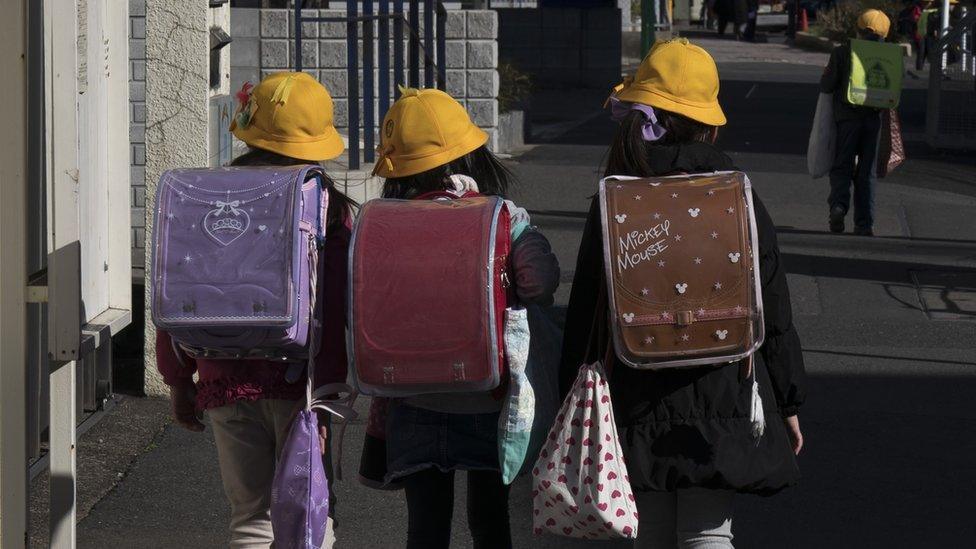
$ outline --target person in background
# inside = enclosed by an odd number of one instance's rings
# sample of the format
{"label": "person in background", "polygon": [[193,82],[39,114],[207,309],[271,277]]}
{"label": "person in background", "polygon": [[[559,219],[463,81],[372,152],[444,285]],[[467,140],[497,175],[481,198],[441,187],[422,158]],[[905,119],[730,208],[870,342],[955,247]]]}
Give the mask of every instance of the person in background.
{"label": "person in background", "polygon": [[755,42],[757,35],[758,12],[759,6],[759,0],[746,0],[746,22],[742,36],[746,41]]}
{"label": "person in background", "polygon": [[910,40],[916,53],[916,70],[922,70],[924,66],[925,44],[922,29],[922,24],[923,16],[927,18],[926,10],[931,2],[928,0],[912,0],[909,5],[904,8],[899,12],[897,25],[898,33]]}
{"label": "person in background", "polygon": [[[213,429],[222,481],[231,509],[229,548],[270,548],[274,541],[270,517],[271,491],[276,462],[287,437],[292,419],[305,403],[306,379],[302,369],[295,376],[289,364],[278,361],[192,358],[175,346],[168,333],[159,329],[156,340],[157,366],[169,388],[174,417],[179,425],[193,432],[203,431],[202,412],[206,412]],[[344,151],[344,145],[333,124],[333,104],[329,91],[306,73],[279,72],[268,76],[252,89],[247,83],[238,95],[240,106],[230,130],[252,149],[232,162],[234,166],[288,166],[316,163],[334,158]],[[315,363],[314,380],[317,386],[346,382],[347,360],[345,341],[345,300],[352,201],[336,189],[332,181],[327,181],[330,195],[326,232],[328,236],[320,253],[321,274],[317,279],[322,300],[324,326]],[[319,421],[328,478],[332,478],[327,439],[328,414],[320,414]],[[332,548],[334,541],[334,520],[329,520],[323,548]],[[332,495],[329,510],[332,515],[336,506]]]}
{"label": "person in background", "polygon": [[714,5],[714,9],[717,19],[717,31],[719,36],[724,36],[730,22],[733,27],[733,33],[736,40],[741,39],[747,20],[747,0],[715,0]]}
{"label": "person in background", "polygon": [[[881,123],[881,109],[851,104],[845,92],[851,72],[851,46],[845,43],[833,50],[820,81],[821,92],[833,94],[834,117],[836,125],[836,147],[834,163],[830,172],[830,192],[828,198],[830,232],[840,233],[845,231],[845,217],[851,207],[851,188],[853,184],[854,235],[873,236],[875,167]],[[858,39],[882,42],[889,33],[890,21],[882,11],[871,9],[863,12],[857,20]]]}
{"label": "person in background", "polygon": [[[508,510],[509,487],[503,483],[500,471],[497,434],[502,401],[493,392],[424,394],[395,401],[390,407],[386,435],[387,469],[386,482],[400,482],[405,490],[408,515],[407,549],[449,549],[454,508],[454,471],[467,470],[467,501],[468,521],[475,549],[503,549],[512,547]],[[460,196],[470,192],[506,197],[515,179],[486,146],[488,135],[472,123],[464,108],[448,94],[436,89],[405,89],[385,117],[375,173],[385,178],[382,194],[383,198],[422,199],[431,192],[447,192]],[[513,240],[508,262],[517,301],[527,304],[551,305],[559,280],[559,265],[547,239],[528,223],[528,213],[506,200],[513,219]],[[453,282],[432,277],[432,282],[449,285]]]}
{"label": "person in background", "polygon": [[[754,366],[767,419],[764,435],[756,440],[750,415],[752,382],[741,375],[741,365],[644,371],[626,366],[614,353],[608,360],[609,385],[619,437],[639,512],[639,535],[634,547],[653,549],[715,549],[732,547],[732,515],[734,493],[772,495],[798,482],[799,472],[795,456],[804,444],[797,413],[805,400],[805,372],[799,337],[792,321],[789,289],[778,246],[775,225],[753,189],[766,340],[755,354]],[[715,145],[718,129],[727,122],[718,100],[719,77],[715,62],[706,51],[682,38],[655,44],[631,80],[625,81],[611,97],[612,117],[620,125],[608,151],[605,175],[649,177],[734,170],[733,160]],[[604,255],[599,197],[594,197],[583,233],[566,318],[560,381],[561,394],[568,394],[582,364],[602,359],[603,351],[598,349],[585,356],[595,316],[606,322],[606,310],[598,310],[604,277]]]}

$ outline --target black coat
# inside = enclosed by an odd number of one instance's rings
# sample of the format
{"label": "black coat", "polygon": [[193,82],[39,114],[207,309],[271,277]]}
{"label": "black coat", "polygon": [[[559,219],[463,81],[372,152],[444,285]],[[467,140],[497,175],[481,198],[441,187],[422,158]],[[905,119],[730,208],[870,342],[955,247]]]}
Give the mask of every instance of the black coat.
{"label": "black coat", "polygon": [[[770,495],[797,482],[800,475],[782,417],[796,414],[804,399],[804,369],[799,338],[793,326],[789,292],[785,272],[781,264],[775,228],[762,202],[753,194],[759,237],[760,270],[767,339],[756,355],[755,366],[766,417],[766,433],[757,441],[751,433],[750,412],[751,379],[740,376],[740,368],[734,365],[653,371],[632,369],[615,359],[608,372],[615,416],[632,486],[639,491],[672,491],[677,488],[700,487]],[[568,392],[581,364],[598,359],[602,350],[591,351],[591,357],[584,357],[603,274],[603,252],[598,200],[594,198],[582,239],[566,320],[560,382],[562,393]],[[730,158],[710,145],[699,143],[693,145],[656,147],[650,161],[657,175],[733,169]]]}

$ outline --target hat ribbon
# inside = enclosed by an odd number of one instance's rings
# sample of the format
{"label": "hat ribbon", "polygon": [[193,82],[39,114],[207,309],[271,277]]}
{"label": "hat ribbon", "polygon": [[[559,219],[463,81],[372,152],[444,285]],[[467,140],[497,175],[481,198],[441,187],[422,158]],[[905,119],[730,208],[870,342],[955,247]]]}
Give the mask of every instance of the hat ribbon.
{"label": "hat ribbon", "polygon": [[383,147],[381,146],[376,148],[379,156],[374,166],[372,173],[375,176],[378,172],[382,164],[388,172],[394,172],[394,166],[392,161],[388,156],[394,152],[393,146],[389,146]]}
{"label": "hat ribbon", "polygon": [[283,104],[287,103],[291,90],[294,84],[293,79],[295,75],[290,75],[278,83],[277,87],[273,93],[271,100],[272,103],[279,103]]}
{"label": "hat ribbon", "polygon": [[645,142],[654,142],[659,140],[667,133],[667,129],[659,123],[654,108],[646,104],[624,102],[614,97],[610,97],[611,117],[615,122],[620,122],[632,111],[638,111],[642,113],[645,120],[642,126],[642,136]]}

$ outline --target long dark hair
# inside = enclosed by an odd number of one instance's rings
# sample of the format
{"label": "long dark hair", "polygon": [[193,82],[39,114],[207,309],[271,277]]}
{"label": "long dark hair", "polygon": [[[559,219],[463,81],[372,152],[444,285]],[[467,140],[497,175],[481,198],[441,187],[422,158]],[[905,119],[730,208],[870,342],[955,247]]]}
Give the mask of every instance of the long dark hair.
{"label": "long dark hair", "polygon": [[[329,207],[327,212],[326,229],[331,230],[343,225],[352,212],[352,209],[359,205],[336,188],[335,183],[326,173],[324,177],[326,185],[329,190]],[[304,164],[316,164],[309,161],[295,158],[262,149],[253,148],[249,151],[237,157],[231,162],[231,166],[290,166]]]}
{"label": "long dark hair", "polygon": [[658,121],[667,131],[660,140],[652,142],[644,141],[642,131],[645,120],[644,114],[639,111],[632,111],[621,121],[608,153],[605,175],[625,175],[643,177],[656,175],[649,159],[663,147],[698,142],[709,142],[714,134],[715,127],[699,122],[678,114],[655,108]]}
{"label": "long dark hair", "polygon": [[482,194],[506,197],[510,189],[516,181],[515,176],[484,145],[468,154],[424,172],[413,175],[386,179],[382,192],[383,198],[411,199],[426,193],[445,190],[448,177],[452,175],[465,175],[475,179]]}

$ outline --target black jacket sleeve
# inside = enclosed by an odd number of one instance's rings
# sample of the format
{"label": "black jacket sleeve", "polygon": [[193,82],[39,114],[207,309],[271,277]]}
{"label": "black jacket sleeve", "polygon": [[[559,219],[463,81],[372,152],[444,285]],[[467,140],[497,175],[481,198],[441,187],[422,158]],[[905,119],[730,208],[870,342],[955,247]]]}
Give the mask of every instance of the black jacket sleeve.
{"label": "black jacket sleeve", "polygon": [[542,233],[533,228],[526,228],[512,246],[511,257],[512,280],[518,300],[523,303],[547,306],[553,304],[553,296],[560,282],[560,270],[557,258],[552,252],[550,243]]}
{"label": "black jacket sleeve", "polygon": [[820,81],[820,87],[821,93],[834,93],[839,88],[841,71],[840,62],[841,53],[843,47],[837,47],[832,51],[827,65],[825,68]]}
{"label": "black jacket sleeve", "polygon": [[599,200],[593,198],[581,240],[571,292],[567,308],[559,379],[560,395],[564,398],[571,388],[584,361],[589,362],[596,358],[585,356],[596,310],[601,286],[603,282],[603,252]]}
{"label": "black jacket sleeve", "polygon": [[768,371],[777,403],[784,417],[795,415],[805,399],[805,371],[800,339],[793,324],[790,295],[785,271],[778,246],[775,226],[764,205],[754,192],[753,198],[759,238],[760,269],[765,327],[765,342],[759,350]]}

